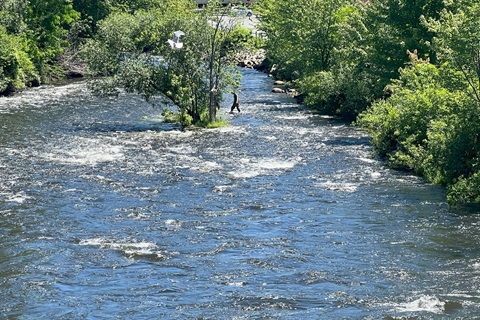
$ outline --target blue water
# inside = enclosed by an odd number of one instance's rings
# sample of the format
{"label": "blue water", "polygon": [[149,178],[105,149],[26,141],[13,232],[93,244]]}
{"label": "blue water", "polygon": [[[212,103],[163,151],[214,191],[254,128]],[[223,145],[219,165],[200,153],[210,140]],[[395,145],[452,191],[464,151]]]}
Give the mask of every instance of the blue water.
{"label": "blue water", "polygon": [[478,288],[480,279],[479,218],[471,208],[448,208],[443,187],[429,185],[409,173],[392,171],[374,155],[367,135],[345,123],[315,114],[284,95],[271,93],[272,81],[265,74],[243,69],[241,113],[229,114],[229,96],[222,106],[221,116],[229,120],[232,126],[218,129],[185,131],[161,123],[161,107],[148,105],[138,96],[122,94],[119,98],[93,98],[82,81],[59,87],[42,87],[0,100],[0,319],[414,319],[468,319],[480,317]]}

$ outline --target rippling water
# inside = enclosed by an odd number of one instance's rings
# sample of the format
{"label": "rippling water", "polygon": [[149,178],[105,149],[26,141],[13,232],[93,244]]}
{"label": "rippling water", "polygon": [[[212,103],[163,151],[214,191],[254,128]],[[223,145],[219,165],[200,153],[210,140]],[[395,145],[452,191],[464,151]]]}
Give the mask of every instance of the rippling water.
{"label": "rippling water", "polygon": [[407,173],[391,171],[374,156],[367,135],[343,123],[312,113],[282,95],[270,94],[271,80],[263,74],[245,69],[241,92],[242,114],[222,114],[232,122],[229,128],[183,132],[159,122],[161,110],[132,95],[122,95],[117,99],[93,98],[83,83],[37,88],[0,101],[0,318],[5,319],[408,319],[463,319],[480,317],[480,280],[479,217],[465,208],[450,209],[444,202],[444,190]]}

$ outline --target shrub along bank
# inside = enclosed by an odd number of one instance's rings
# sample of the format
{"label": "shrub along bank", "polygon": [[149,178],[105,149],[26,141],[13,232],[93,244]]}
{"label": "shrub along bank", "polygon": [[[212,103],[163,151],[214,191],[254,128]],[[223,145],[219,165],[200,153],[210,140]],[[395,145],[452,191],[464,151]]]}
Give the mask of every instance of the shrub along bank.
{"label": "shrub along bank", "polygon": [[411,169],[431,182],[447,185],[449,203],[480,203],[480,60],[479,23],[480,4],[471,0],[455,1],[374,0],[368,1],[333,0],[301,0],[293,2],[285,0],[263,0],[259,5],[262,17],[262,27],[267,34],[267,59],[277,66],[276,76],[295,84],[302,95],[305,104],[325,113],[353,120],[371,133],[373,142],[378,153],[387,158],[394,167]]}

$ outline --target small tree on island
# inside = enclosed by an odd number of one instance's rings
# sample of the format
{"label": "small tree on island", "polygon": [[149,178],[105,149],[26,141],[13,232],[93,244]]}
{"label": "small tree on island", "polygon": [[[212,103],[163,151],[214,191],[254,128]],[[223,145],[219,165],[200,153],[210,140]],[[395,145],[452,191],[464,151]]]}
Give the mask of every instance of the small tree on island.
{"label": "small tree on island", "polygon": [[[155,96],[165,96],[177,105],[179,110],[179,121],[184,125],[192,124],[204,126],[217,121],[217,109],[222,100],[223,94],[238,87],[240,75],[235,67],[227,61],[229,54],[234,48],[230,38],[237,27],[235,21],[229,18],[230,9],[214,2],[202,10],[197,10],[190,0],[168,0],[149,10],[139,10],[134,13],[117,12],[112,14],[99,23],[99,29],[96,37],[87,43],[83,50],[85,60],[93,77],[91,84],[94,91],[100,94],[110,94],[122,89],[128,92],[141,94],[148,100]],[[182,30],[184,36],[180,37],[181,46],[170,45],[166,42],[173,37],[174,32]]]}

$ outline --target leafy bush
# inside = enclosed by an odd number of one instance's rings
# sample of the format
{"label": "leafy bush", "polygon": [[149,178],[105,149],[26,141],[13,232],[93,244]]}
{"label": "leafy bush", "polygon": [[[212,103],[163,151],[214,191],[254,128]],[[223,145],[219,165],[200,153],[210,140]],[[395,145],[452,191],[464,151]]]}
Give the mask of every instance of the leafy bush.
{"label": "leafy bush", "polygon": [[371,90],[371,81],[367,74],[360,73],[356,67],[341,66],[339,65],[334,67],[331,71],[323,71],[303,77],[296,82],[299,86],[299,90],[305,95],[304,104],[308,106],[316,109],[323,113],[341,117],[347,119],[352,120],[356,119],[357,115],[365,110],[373,100],[373,94]]}
{"label": "leafy bush", "polygon": [[16,90],[21,89],[29,82],[35,81],[38,77],[35,72],[35,68],[26,51],[25,42],[20,38],[7,34],[5,28],[0,26],[0,94]]}
{"label": "leafy bush", "polygon": [[372,136],[373,143],[380,154],[389,158],[394,167],[409,168],[422,175],[430,182],[449,185],[448,201],[452,203],[458,202],[479,201],[478,192],[470,188],[479,186],[480,129],[478,105],[466,89],[468,85],[461,81],[462,73],[453,71],[447,63],[438,68],[426,61],[416,60],[408,67],[401,69],[400,79],[393,82],[388,88],[393,93],[389,99],[377,102],[367,111],[360,115],[357,123],[368,129]]}

